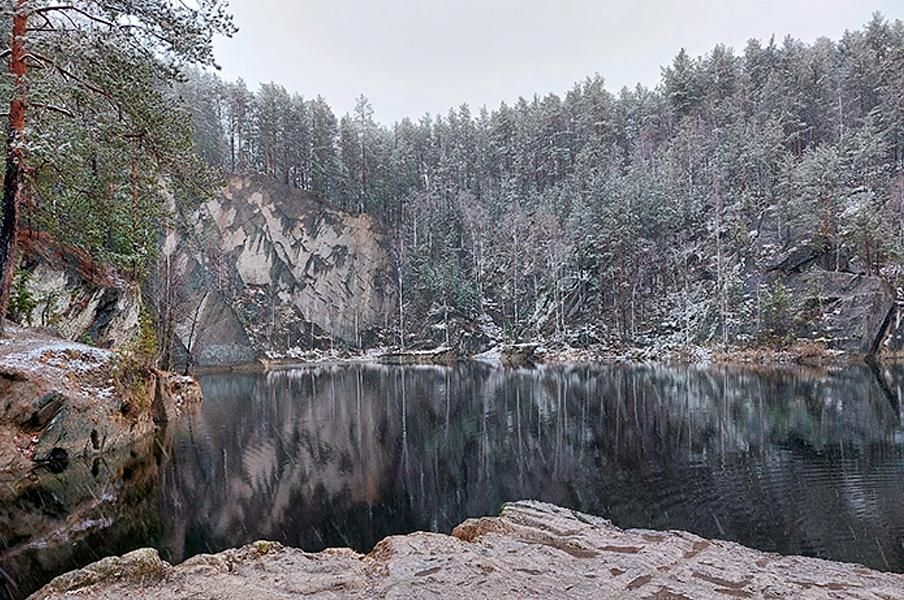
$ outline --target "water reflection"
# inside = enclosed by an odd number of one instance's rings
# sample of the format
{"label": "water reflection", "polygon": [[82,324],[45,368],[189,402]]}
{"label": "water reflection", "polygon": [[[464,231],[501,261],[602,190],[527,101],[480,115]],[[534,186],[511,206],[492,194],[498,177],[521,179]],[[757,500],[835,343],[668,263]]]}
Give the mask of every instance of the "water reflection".
{"label": "water reflection", "polygon": [[158,449],[168,444],[166,435],[145,438],[133,447],[105,454],[101,459],[71,461],[64,472],[57,474],[38,469],[32,477],[13,486],[0,488],[0,599],[25,597],[56,575],[113,554],[120,554],[144,545],[156,545],[161,536],[161,508],[159,504],[159,465],[162,458]]}
{"label": "water reflection", "polygon": [[866,366],[833,373],[794,371],[770,372],[619,367],[500,370],[474,364],[449,368],[336,367],[272,373],[266,376],[214,376],[203,382],[208,398],[200,418],[186,424],[163,480],[164,505],[173,509],[165,528],[165,545],[174,560],[260,538],[276,539],[312,550],[342,544],[365,551],[385,535],[420,529],[447,531],[466,517],[495,513],[504,501],[532,497],[602,515],[625,527],[681,528],[707,536],[733,539],[762,549],[862,562],[881,569],[904,570],[904,466],[894,373],[886,373],[885,386]]}
{"label": "water reflection", "polygon": [[[859,562],[879,569],[904,571],[904,444],[899,411],[904,371],[853,367],[838,371],[707,369],[647,367],[555,367],[507,371],[473,363],[448,368],[420,367],[339,366],[276,372],[265,375],[212,375],[204,378],[205,402],[200,414],[177,424],[159,457],[153,502],[144,501],[145,525],[129,535],[133,546],[154,545],[172,561],[266,537],[311,550],[344,544],[365,551],[386,535],[421,529],[447,531],[468,516],[494,514],[505,500],[536,498],[608,517],[620,526],[689,530],[704,536],[732,539],[761,549]],[[100,544],[95,551],[123,552],[122,543]]]}

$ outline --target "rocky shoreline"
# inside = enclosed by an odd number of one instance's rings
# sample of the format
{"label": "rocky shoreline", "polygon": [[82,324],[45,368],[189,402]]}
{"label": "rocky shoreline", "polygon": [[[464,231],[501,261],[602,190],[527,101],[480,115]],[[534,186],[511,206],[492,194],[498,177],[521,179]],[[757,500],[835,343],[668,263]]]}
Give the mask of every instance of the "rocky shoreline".
{"label": "rocky shoreline", "polygon": [[138,515],[121,513],[120,504],[134,508],[145,503],[121,502],[124,497],[153,489],[157,468],[157,449],[166,447],[167,423],[197,408],[201,401],[201,388],[196,379],[154,369],[129,367],[122,353],[64,340],[38,330],[7,326],[5,338],[0,339],[0,598],[7,598],[20,584],[26,590],[42,583],[63,564],[91,544],[91,535],[108,529],[113,520],[141,522]]}
{"label": "rocky shoreline", "polygon": [[419,365],[450,366],[462,361],[474,361],[509,367],[521,367],[542,364],[657,364],[679,366],[837,367],[875,362],[882,364],[900,364],[904,358],[897,356],[870,356],[830,350],[818,344],[804,343],[781,347],[761,346],[721,350],[699,346],[683,347],[657,351],[641,348],[614,349],[601,346],[581,348],[568,346],[558,347],[526,342],[514,344],[501,344],[477,355],[461,356],[442,346],[426,350],[403,351],[396,348],[372,348],[361,352],[343,351],[310,351],[297,356],[266,359],[232,365],[200,367],[196,369],[197,373],[245,372],[263,372],[329,365],[380,364],[395,366],[415,366]]}
{"label": "rocky shoreline", "polygon": [[904,599],[904,575],[878,572],[861,566],[811,558],[764,553],[732,542],[709,540],[681,531],[622,530],[604,519],[544,503],[523,501],[505,505],[498,517],[468,519],[448,535],[421,532],[386,538],[365,556],[348,549],[330,549],[315,554],[265,541],[211,555],[199,555],[175,567],[161,560],[155,549],[144,549],[104,560],[58,577],[29,598],[33,600],[148,598],[194,598],[198,599],[295,598],[651,598],[676,600],[703,598],[861,598]]}
{"label": "rocky shoreline", "polygon": [[128,446],[152,434],[158,426],[174,418],[201,400],[200,385],[192,378],[154,370],[128,381],[116,352],[64,340],[32,330],[9,327],[6,338],[0,340],[0,434],[0,480],[13,489],[37,468],[62,473],[73,459],[88,459]]}

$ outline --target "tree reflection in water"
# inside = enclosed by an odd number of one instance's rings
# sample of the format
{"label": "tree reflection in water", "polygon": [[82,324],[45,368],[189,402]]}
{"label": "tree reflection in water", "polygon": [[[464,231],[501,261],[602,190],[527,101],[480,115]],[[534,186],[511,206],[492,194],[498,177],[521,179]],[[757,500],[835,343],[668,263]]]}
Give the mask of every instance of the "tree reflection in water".
{"label": "tree reflection in water", "polygon": [[728,538],[766,550],[806,554],[864,563],[880,569],[904,570],[904,500],[901,434],[895,372],[883,372],[884,386],[866,366],[831,372],[792,370],[769,371],[646,367],[553,367],[512,371],[467,363],[452,368],[347,366],[276,372],[266,375],[215,375],[203,381],[207,397],[202,415],[185,425],[161,486],[170,517],[165,524],[165,546],[174,560],[260,538],[276,539],[311,550],[344,544],[365,552],[383,536],[420,529],[447,531],[467,517],[494,513],[507,500],[535,498],[605,516],[624,527],[685,529],[709,537]]}
{"label": "tree reflection in water", "polygon": [[[132,547],[153,545],[171,562],[260,539],[272,539],[311,550],[347,545],[365,552],[384,536],[418,530],[448,531],[467,517],[496,513],[504,501],[533,497],[606,517],[623,527],[688,530],[704,536],[731,539],[760,549],[858,562],[884,570],[904,571],[904,440],[899,411],[904,370],[851,367],[841,370],[558,366],[514,370],[469,363],[451,367],[330,366],[273,372],[265,375],[223,374],[204,376],[205,402],[200,413],[173,425],[153,462],[153,494],[120,493],[109,505],[109,523],[92,535],[91,549],[67,553],[65,568]],[[42,582],[52,569],[42,567],[38,575],[21,574],[36,562],[22,560],[24,539],[17,539],[5,556],[19,549],[16,560],[0,558],[3,569],[20,569],[20,581]],[[8,515],[36,510],[22,499]],[[121,515],[141,514],[141,526]],[[138,498],[140,512],[124,505]]]}

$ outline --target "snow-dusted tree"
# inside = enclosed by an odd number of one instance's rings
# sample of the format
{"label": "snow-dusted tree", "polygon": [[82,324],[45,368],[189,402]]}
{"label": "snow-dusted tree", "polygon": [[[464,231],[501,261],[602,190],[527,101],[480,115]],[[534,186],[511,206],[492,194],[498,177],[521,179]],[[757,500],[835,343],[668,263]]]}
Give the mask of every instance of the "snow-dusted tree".
{"label": "snow-dusted tree", "polygon": [[173,186],[192,181],[185,175],[194,170],[190,133],[177,99],[168,87],[188,64],[213,65],[212,38],[218,34],[230,35],[234,30],[223,0],[65,0],[2,0],[2,14],[10,25],[4,54],[9,60],[5,89],[9,105],[0,242],[0,315],[5,314],[14,268],[20,213],[24,208],[36,224],[56,232],[67,232],[74,242],[90,250],[100,247],[132,267],[146,253],[148,217],[161,211],[159,188],[162,175],[169,175]]}
{"label": "snow-dusted tree", "polygon": [[[560,96],[531,97],[474,112],[462,107],[385,127],[377,124],[367,103],[338,123],[322,99],[306,103],[310,134],[308,184],[311,190],[341,207],[372,214],[386,225],[398,250],[406,329],[415,330],[418,316],[434,303],[460,303],[487,309],[507,331],[519,332],[542,312],[532,308],[551,288],[557,310],[555,328],[572,330],[562,316],[626,341],[672,326],[686,343],[736,339],[763,319],[748,319],[764,266],[796,246],[819,244],[833,247],[822,266],[891,277],[904,277],[904,182],[904,23],[875,16],[863,29],[846,32],[838,42],[822,39],[810,44],[791,39],[750,42],[739,56],[722,45],[697,58],[682,50],[666,68],[656,89],[638,87],[611,94],[599,75],[585,79]],[[244,147],[261,149],[264,130],[242,129]]]}
{"label": "snow-dusted tree", "polygon": [[255,99],[253,94],[249,91],[243,80],[240,79],[234,83],[228,83],[225,87],[228,140],[230,158],[228,163],[223,166],[233,173],[244,173],[253,171],[253,150],[255,135],[253,127],[254,103]]}

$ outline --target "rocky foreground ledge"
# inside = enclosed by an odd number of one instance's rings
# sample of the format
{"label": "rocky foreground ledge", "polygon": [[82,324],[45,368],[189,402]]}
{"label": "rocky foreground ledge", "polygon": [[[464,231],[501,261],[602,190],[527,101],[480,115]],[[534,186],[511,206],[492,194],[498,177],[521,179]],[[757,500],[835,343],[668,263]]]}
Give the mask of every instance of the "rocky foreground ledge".
{"label": "rocky foreground ledge", "polygon": [[108,558],[59,577],[30,597],[36,599],[191,598],[195,599],[308,598],[644,598],[669,600],[724,598],[867,598],[877,600],[904,599],[904,575],[883,573],[860,566],[809,558],[764,553],[730,542],[708,540],[688,533],[620,529],[603,519],[543,503],[526,501],[507,504],[498,517],[471,519],[458,526],[451,535],[420,532],[386,538],[365,556],[346,549],[331,549],[314,554],[265,541],[213,555],[200,555],[174,567],[161,560],[155,550],[143,549],[118,557]]}

